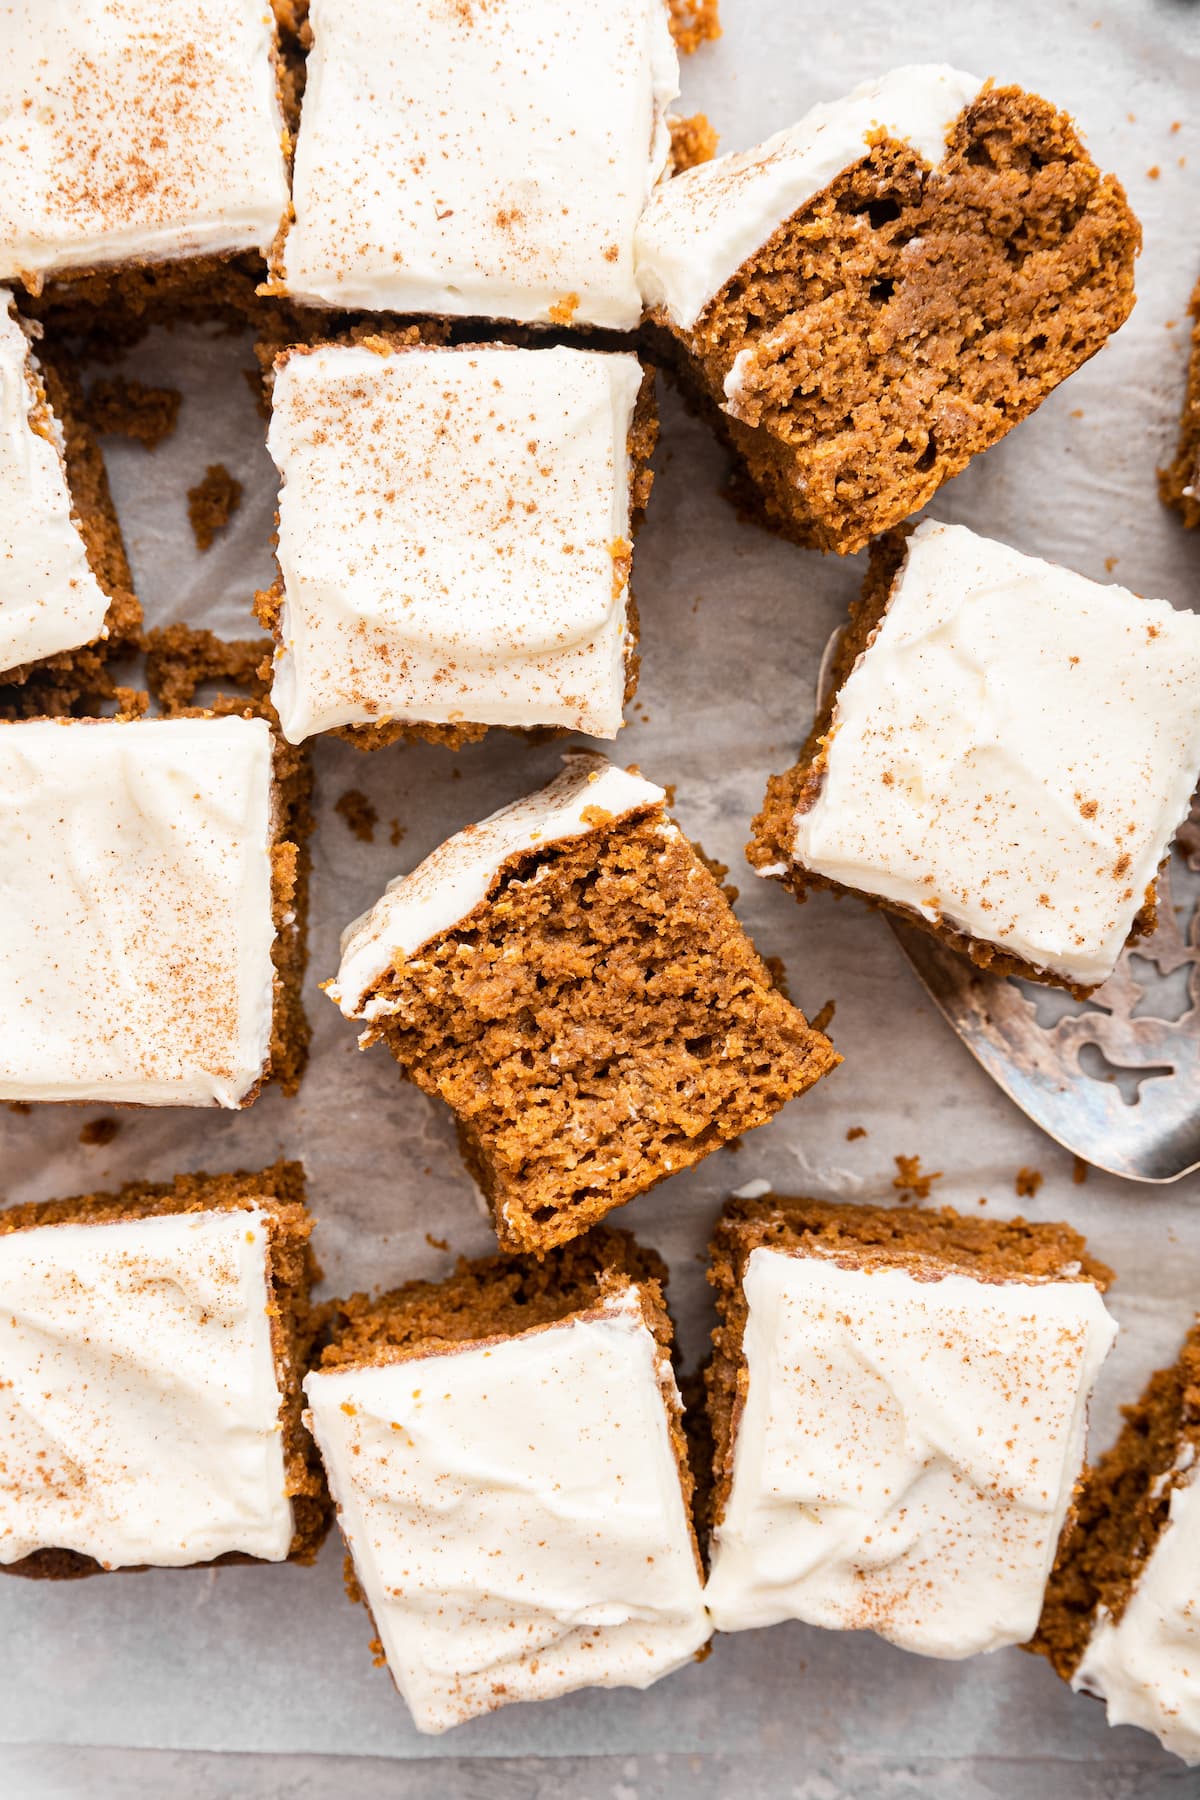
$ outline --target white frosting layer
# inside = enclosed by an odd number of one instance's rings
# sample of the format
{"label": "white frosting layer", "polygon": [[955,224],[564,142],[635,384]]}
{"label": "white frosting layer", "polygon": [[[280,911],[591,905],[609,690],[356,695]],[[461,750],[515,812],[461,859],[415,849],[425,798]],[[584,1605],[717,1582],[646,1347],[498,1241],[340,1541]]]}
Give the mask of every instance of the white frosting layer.
{"label": "white frosting layer", "polygon": [[1154,1733],[1168,1749],[1192,1764],[1200,1763],[1200,1481],[1194,1476],[1171,1492],[1169,1520],[1155,1544],[1118,1623],[1101,1615],[1071,1684],[1106,1700],[1109,1725],[1133,1724]]}
{"label": "white frosting layer", "polygon": [[634,327],[641,311],[633,254],[635,224],[670,155],[665,109],[678,92],[678,67],[662,0],[507,0],[503,6],[475,0],[311,0],[313,40],[294,170],[295,219],[283,249],[285,289],[305,299],[353,308]]}
{"label": "white frosting layer", "polygon": [[1088,1395],[1117,1330],[1095,1288],[1087,1282],[987,1283],[959,1274],[923,1281],[903,1271],[846,1268],[824,1258],[758,1248],[749,1257],[744,1284],[749,1310],[744,1342],[749,1386],[735,1441],[732,1484],[723,1521],[715,1532],[707,1599],[716,1628],[733,1631],[793,1618],[833,1629],[870,1629],[907,1650],[954,1659],[1027,1640],[1037,1625],[1044,1587],[1084,1452]]}
{"label": "white frosting layer", "polygon": [[36,660],[104,637],[108,599],[96,581],[72,513],[72,504],[59,447],[45,432],[53,426],[47,413],[39,430],[33,420],[44,404],[27,337],[11,311],[11,293],[0,287],[0,675]]}
{"label": "white frosting layer", "polygon": [[288,202],[282,119],[276,95],[273,13],[263,0],[53,0],[8,0],[0,28],[5,54],[0,63],[0,277],[22,276],[32,285],[52,271],[270,247]]}
{"label": "white frosting layer", "polygon": [[237,1106],[259,1080],[268,1054],[273,1002],[271,879],[272,748],[269,728],[260,720],[233,719],[0,723],[0,1098]]}
{"label": "white frosting layer", "polygon": [[285,735],[293,742],[335,726],[396,720],[559,726],[614,738],[623,720],[628,588],[622,572],[630,545],[630,466],[627,441],[643,371],[637,357],[567,349],[406,349],[383,355],[364,347],[330,346],[288,356],[276,374],[269,446],[282,477],[278,554],[284,593],[273,695]]}
{"label": "white frosting layer", "polygon": [[544,1699],[586,1686],[643,1688],[690,1660],[710,1636],[662,1389],[674,1382],[631,1289],[591,1313],[515,1337],[378,1366],[310,1373],[305,1382],[310,1427],[319,1445],[348,1545],[392,1674],[421,1731],[435,1733],[507,1702]]}
{"label": "white frosting layer", "polygon": [[663,805],[665,791],[640,777],[615,767],[598,755],[584,753],[565,756],[565,770],[545,787],[455,834],[408,874],[394,879],[378,902],[342,933],[340,971],[326,991],[347,1017],[375,1018],[392,1009],[387,1001],[370,994],[389,968],[414,955],[425,943],[458,925],[483,901],[509,861],[545,845],[585,834],[610,818]]}
{"label": "white frosting layer", "polygon": [[779,226],[869,153],[869,139],[879,131],[911,145],[926,162],[936,166],[943,159],[948,131],[964,107],[978,95],[982,81],[942,64],[902,67],[877,80],[864,82],[843,99],[817,105],[799,121],[755,147],[701,164],[658,186],[637,228],[636,249],[638,276],[646,305],[663,309],[676,328],[689,330],[732,276],[770,239]]}
{"label": "white frosting layer", "polygon": [[268,1236],[265,1215],[258,1209],[163,1215],[122,1222],[49,1225],[0,1235],[0,1314],[4,1321],[0,1419],[0,1563],[10,1563],[40,1549],[62,1548],[90,1555],[107,1567],[193,1564],[234,1551],[277,1562],[288,1554],[294,1524],[286,1487],[278,1385],[268,1317]]}
{"label": "white frosting layer", "polygon": [[1036,560],[960,527],[925,521],[913,535],[881,627],[838,694],[828,761],[816,802],[796,819],[795,858],[799,865],[1007,948],[1037,967],[1085,985],[1108,977],[1179,823],[1186,815],[1200,764],[1200,617]]}

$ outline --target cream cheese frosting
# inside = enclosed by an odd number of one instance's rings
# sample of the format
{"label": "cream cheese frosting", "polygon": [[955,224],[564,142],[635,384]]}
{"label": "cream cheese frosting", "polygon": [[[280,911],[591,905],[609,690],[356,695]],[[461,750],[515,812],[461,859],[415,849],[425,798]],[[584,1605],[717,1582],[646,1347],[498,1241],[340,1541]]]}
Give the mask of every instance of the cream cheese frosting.
{"label": "cream cheese frosting", "polygon": [[912,146],[925,162],[935,166],[943,160],[948,132],[959,114],[980,92],[981,80],[945,65],[912,65],[863,83],[838,101],[817,104],[801,120],[757,146],[703,163],[658,186],[640,221],[636,236],[637,272],[644,300],[680,330],[690,330],[723,287],[789,218],[867,154],[876,132]]}
{"label": "cream cheese frosting", "polygon": [[586,1686],[643,1688],[692,1659],[710,1633],[663,1393],[677,1399],[670,1369],[643,1317],[635,1287],[557,1325],[375,1366],[312,1372],[306,1379],[307,1421],[318,1443],[347,1543],[390,1669],[420,1731],[436,1733],[506,1702],[547,1699]]}
{"label": "cream cheese frosting", "polygon": [[1016,954],[1035,967],[1087,986],[1109,976],[1179,823],[1186,817],[1200,764],[1200,616],[1058,568],[956,526],[926,521],[912,534],[883,621],[839,691],[818,795],[795,820],[794,861],[847,887],[884,898]]}
{"label": "cream cheese frosting", "polygon": [[53,435],[56,423],[47,408],[29,341],[13,313],[11,292],[0,287],[0,675],[45,657],[92,642],[106,636],[105,618],[109,602],[93,574],[74,514],[62,456]]}
{"label": "cream cheese frosting", "polygon": [[1105,1700],[1109,1725],[1133,1724],[1156,1734],[1167,1749],[1191,1764],[1200,1763],[1200,1483],[1195,1472],[1171,1491],[1169,1517],[1138,1577],[1120,1618],[1114,1622],[1102,1609],[1071,1685]]}
{"label": "cream cheese frosting", "polygon": [[461,923],[487,896],[510,862],[542,846],[588,833],[600,822],[663,806],[665,790],[588,752],[564,756],[565,770],[548,785],[455,834],[408,874],[395,878],[377,903],[342,932],[340,965],[336,979],[326,986],[330,997],[348,1018],[374,1019],[389,1011],[389,1003],[371,992],[390,967],[413,956],[424,944]]}
{"label": "cream cheese frosting", "polygon": [[983,1282],[958,1273],[922,1280],[902,1269],[846,1267],[823,1256],[799,1256],[760,1246],[749,1257],[743,1285],[749,1310],[743,1344],[748,1385],[735,1439],[731,1490],[712,1545],[707,1602],[717,1630],[739,1630],[793,1618],[832,1629],[870,1629],[908,1651],[957,1659],[1028,1639],[1038,1623],[1044,1587],[1084,1453],[1088,1395],[1117,1330],[1095,1288],[1085,1281]]}
{"label": "cream cheese frosting", "polygon": [[271,853],[273,793],[271,733],[262,720],[226,719],[28,721],[0,726],[0,1099],[238,1106],[261,1079],[269,1052],[273,1002]]}
{"label": "cream cheese frosting", "polygon": [[4,1320],[3,1380],[0,1384],[0,1563],[11,1563],[40,1549],[67,1549],[93,1557],[107,1568],[196,1564],[233,1551],[276,1562],[288,1555],[294,1525],[286,1485],[278,1384],[270,1332],[267,1222],[263,1211],[239,1209],[32,1227],[0,1235],[0,1312]]}
{"label": "cream cheese frosting", "polygon": [[35,290],[51,272],[248,250],[267,251],[289,203],[283,123],[277,96],[273,14],[265,0],[4,0],[0,8],[0,34],[6,53],[0,65],[0,278],[19,277]]}
{"label": "cream cheese frosting", "polygon": [[663,0],[507,0],[503,7],[472,0],[312,0],[308,14],[313,36],[294,171],[294,220],[282,249],[278,283],[300,299],[342,307],[632,328],[641,314],[633,251],[634,230],[649,193],[668,163],[666,108],[678,93],[678,67]]}
{"label": "cream cheese frosting", "polygon": [[268,444],[281,476],[278,557],[283,593],[273,694],[284,734],[293,742],[336,726],[399,720],[563,727],[612,738],[621,727],[626,674],[630,499],[629,433],[643,373],[637,356],[557,348],[399,349],[387,355],[363,346],[329,345],[285,356],[276,373]]}

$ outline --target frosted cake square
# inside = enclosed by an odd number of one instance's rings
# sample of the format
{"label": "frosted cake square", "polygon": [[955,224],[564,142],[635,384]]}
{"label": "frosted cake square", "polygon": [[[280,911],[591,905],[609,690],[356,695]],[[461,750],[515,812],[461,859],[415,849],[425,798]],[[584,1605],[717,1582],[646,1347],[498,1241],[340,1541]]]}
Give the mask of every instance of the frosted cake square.
{"label": "frosted cake square", "polygon": [[4,1380],[0,1385],[0,1573],[63,1580],[118,1569],[249,1561],[312,1561],[329,1525],[328,1500],[313,1447],[301,1425],[301,1383],[315,1327],[308,1294],[315,1275],[301,1166],[283,1162],[256,1174],[180,1176],[170,1185],[131,1184],[118,1191],[0,1210],[0,1289]]}
{"label": "frosted cake square", "polygon": [[1200,768],[1200,616],[1084,577],[958,527],[925,520],[907,539],[896,534],[876,545],[864,590],[838,648],[829,695],[795,768],[771,781],[749,854],[761,873],[777,876],[803,898],[810,886],[852,891],[927,929],[983,967],[1052,983],[1082,995],[1109,977],[1125,944],[1154,929],[1158,869],[1187,813]]}
{"label": "frosted cake square", "polygon": [[710,1638],[690,1509],[692,1485],[670,1357],[672,1333],[662,1296],[665,1268],[624,1234],[600,1230],[545,1258],[495,1258],[464,1264],[444,1283],[414,1282],[369,1304],[360,1296],[345,1309],[334,1343],[305,1382],[307,1421],[318,1443],[355,1574],[390,1671],[421,1732],[437,1732],[510,1702],[548,1699],[584,1687],[647,1686],[692,1660]]}
{"label": "frosted cake square", "polygon": [[634,268],[634,229],[670,152],[665,110],[678,91],[678,67],[664,0],[508,0],[504,6],[440,4],[440,0],[310,0],[307,82],[294,166],[294,218],[274,260],[274,286],[300,300],[346,309],[632,329],[640,322],[641,306]]}
{"label": "frosted cake square", "polygon": [[1087,1256],[1083,1238],[1064,1225],[995,1222],[940,1212],[834,1204],[773,1195],[729,1201],[713,1239],[711,1272],[720,1320],[707,1379],[714,1462],[707,1602],[716,1630],[739,1630],[794,1619],[835,1630],[869,1629],[910,1652],[955,1659],[1024,1641],[1032,1632],[1084,1457],[1088,1395],[1117,1331],[1100,1298],[1111,1272]]}
{"label": "frosted cake square", "polygon": [[277,638],[272,696],[284,733],[293,743],[321,730],[344,729],[364,748],[416,733],[460,744],[494,726],[563,728],[614,738],[635,678],[636,619],[630,591],[632,537],[648,499],[656,424],[652,376],[634,356],[564,348],[430,347],[374,339],[290,349],[275,362],[269,448],[280,473],[277,586],[259,608]]}
{"label": "frosted cake square", "polygon": [[302,1070],[307,1032],[298,997],[305,942],[300,885],[306,786],[274,778],[274,736],[261,718],[211,716],[152,720],[34,720],[0,725],[0,1100],[240,1107],[251,1103],[270,1074],[292,1092]]}

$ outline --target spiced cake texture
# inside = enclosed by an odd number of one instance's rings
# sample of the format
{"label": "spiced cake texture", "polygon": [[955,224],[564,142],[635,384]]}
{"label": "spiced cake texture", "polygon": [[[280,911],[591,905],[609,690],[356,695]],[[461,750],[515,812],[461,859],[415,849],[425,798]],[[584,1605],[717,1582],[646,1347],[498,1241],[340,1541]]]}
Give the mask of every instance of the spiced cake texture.
{"label": "spiced cake texture", "polygon": [[1034,94],[988,84],[958,116],[941,162],[932,168],[912,146],[880,136],[864,156],[779,226],[711,299],[691,329],[677,330],[667,358],[720,431],[736,459],[735,491],[743,509],[802,545],[849,555],[917,510],[975,455],[997,441],[1103,345],[1134,305],[1133,266],[1141,235],[1118,181],[1096,169],[1068,116]]}
{"label": "spiced cake texture", "polygon": [[[928,522],[886,534],[872,546],[865,584],[834,649],[812,730],[791,770],[771,778],[746,854],[758,871],[778,879],[802,901],[814,887],[849,893],[918,927],[992,973],[1061,986],[1082,999],[1107,977],[1121,942],[1131,944],[1155,930],[1157,877],[1187,802],[1173,800],[1194,782],[1187,742],[1174,742],[1167,725],[1168,682],[1179,690],[1180,711],[1188,717],[1187,670],[1199,644],[1193,615],[1092,583],[954,528]],[[995,636],[995,675],[981,662],[993,734],[1005,731],[998,701],[1006,655],[1026,657],[1025,725],[992,745],[993,765],[973,742],[961,750],[975,758],[969,782],[963,764],[953,782],[930,772],[929,745],[964,729],[962,719],[944,728],[922,712],[922,689],[913,675],[910,715],[871,727],[890,747],[878,804],[881,821],[899,818],[917,768],[958,819],[968,790],[975,795],[975,816],[963,817],[954,888],[929,911],[871,886],[900,869],[880,834],[872,867],[847,854],[847,880],[818,871],[796,846],[798,823],[821,802],[834,754],[851,755],[838,727],[842,692],[861,659],[868,659],[917,545],[925,559],[912,583],[912,605],[944,605],[933,584],[959,581],[957,607],[988,606],[989,584],[1041,582],[1048,601],[1063,598],[1062,620],[1009,628]],[[1111,757],[1097,739],[1092,718],[1073,696],[1074,724],[1065,706],[1057,709],[1063,739],[1045,752],[1045,766],[1030,764],[1018,739],[1040,725],[1039,709],[1047,705],[1049,670],[1070,666],[1098,709],[1106,707],[1129,752],[1146,770],[1146,803],[1132,824],[1122,809],[1124,782],[1115,793]],[[1051,890],[1037,895],[1046,964],[986,936],[980,923],[961,927],[953,922],[954,905],[1031,943],[1036,939],[1023,889],[1004,864],[1021,853],[1022,842]],[[1080,837],[1056,825],[1059,789],[1076,767],[1093,797],[1076,792]],[[1110,606],[1120,653],[1098,651],[1088,612]],[[974,650],[985,659],[993,626],[980,611]],[[994,759],[1011,753],[1006,792],[997,796]],[[951,852],[927,838],[930,867],[948,860]],[[993,839],[980,880],[987,839],[978,830],[985,815],[993,818]],[[1099,866],[1084,902],[1093,832]],[[1139,891],[1130,870],[1144,865],[1147,878]],[[934,799],[922,792],[912,804],[934,811]],[[1169,652],[1162,633],[1180,634]],[[1138,668],[1142,652],[1156,663]]]}
{"label": "spiced cake texture", "polygon": [[1072,1528],[1065,1533],[1049,1583],[1039,1630],[1028,1647],[1046,1656],[1062,1679],[1071,1681],[1087,1649],[1099,1613],[1118,1623],[1138,1585],[1139,1578],[1169,1521],[1172,1494],[1187,1481],[1200,1448],[1200,1322],[1189,1332],[1176,1364],[1153,1374],[1139,1400],[1123,1409],[1124,1425],[1115,1443],[1084,1473]]}
{"label": "spiced cake texture", "polygon": [[[301,1421],[303,1375],[311,1361],[314,1339],[323,1315],[311,1302],[311,1286],[321,1275],[309,1242],[313,1221],[306,1208],[303,1165],[281,1160],[263,1171],[181,1175],[168,1183],[131,1182],[117,1191],[21,1205],[0,1210],[0,1236],[37,1227],[79,1223],[95,1226],[176,1214],[261,1210],[268,1216],[271,1343],[280,1393],[286,1491],[291,1500],[294,1530],[287,1561],[312,1564],[331,1523],[331,1509],[316,1450]],[[104,1572],[96,1559],[69,1549],[46,1548],[0,1567],[0,1573],[63,1581]],[[250,1563],[261,1559],[231,1551],[215,1559],[216,1564]]]}
{"label": "spiced cake texture", "polygon": [[77,375],[61,351],[39,346],[35,378],[40,390],[40,405],[32,417],[33,428],[59,446],[75,524],[82,539],[90,569],[109,603],[105,619],[107,637],[0,673],[0,720],[93,710],[100,701],[112,699],[117,691],[109,664],[138,646],[143,613],[134,592],[123,539],[111,496],[103,456],[87,416]]}
{"label": "spiced cake texture", "polygon": [[[363,1045],[383,1038],[408,1078],[455,1112],[464,1159],[487,1201],[503,1248],[541,1253],[578,1235],[610,1211],[768,1118],[838,1063],[832,1047],[778,991],[708,868],[662,809],[663,791],[591,757],[569,757],[567,771],[547,788],[449,841],[343,936],[341,969],[330,995],[348,1016],[367,1020]],[[457,910],[457,863],[475,853],[485,862],[475,890],[484,896],[451,926],[426,933],[428,896]],[[400,948],[413,896],[419,896],[411,951]],[[486,847],[490,832],[500,840],[494,863]]]}
{"label": "spiced cake texture", "polygon": [[1159,491],[1164,503],[1177,509],[1186,527],[1193,528],[1200,526],[1200,283],[1192,295],[1190,312],[1194,322],[1191,337],[1192,346],[1183,408],[1175,457],[1168,467],[1159,471]]}
{"label": "spiced cake texture", "polygon": [[1106,1290],[1114,1272],[1088,1253],[1085,1238],[1067,1224],[985,1219],[961,1215],[947,1207],[936,1211],[835,1203],[772,1193],[760,1199],[733,1197],[726,1204],[711,1240],[709,1280],[714,1289],[719,1322],[713,1333],[713,1357],[706,1371],[707,1406],[713,1439],[713,1478],[705,1523],[710,1531],[721,1523],[730,1491],[736,1435],[746,1392],[746,1366],[742,1347],[748,1312],[743,1283],[749,1258],[755,1249],[766,1248],[826,1256],[849,1268],[903,1270],[924,1281],[954,1272],[983,1283],[1008,1282],[1079,1281]]}

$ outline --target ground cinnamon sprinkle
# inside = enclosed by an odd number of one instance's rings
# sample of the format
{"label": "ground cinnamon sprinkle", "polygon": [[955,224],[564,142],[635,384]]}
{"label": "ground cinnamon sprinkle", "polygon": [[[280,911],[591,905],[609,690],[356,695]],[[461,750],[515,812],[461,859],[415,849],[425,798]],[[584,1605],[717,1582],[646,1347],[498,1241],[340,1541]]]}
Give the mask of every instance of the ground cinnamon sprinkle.
{"label": "ground cinnamon sprinkle", "polygon": [[1023,1166],[1017,1172],[1015,1179],[1015,1191],[1018,1197],[1026,1198],[1035,1196],[1042,1185],[1044,1178],[1041,1172],[1035,1169]]}
{"label": "ground cinnamon sprinkle", "polygon": [[209,550],[218,533],[226,528],[241,502],[244,486],[220,463],[209,465],[201,482],[188,490],[188,514],[197,547],[202,552]]}
{"label": "ground cinnamon sprinkle", "polygon": [[336,802],[334,810],[344,821],[355,838],[362,842],[373,843],[375,829],[379,819],[378,812],[366,794],[356,787],[345,791]]}
{"label": "ground cinnamon sprinkle", "polygon": [[902,1203],[925,1201],[930,1197],[932,1183],[942,1177],[942,1171],[922,1172],[920,1155],[907,1156],[898,1154],[894,1159],[897,1171],[892,1184],[899,1194]]}

